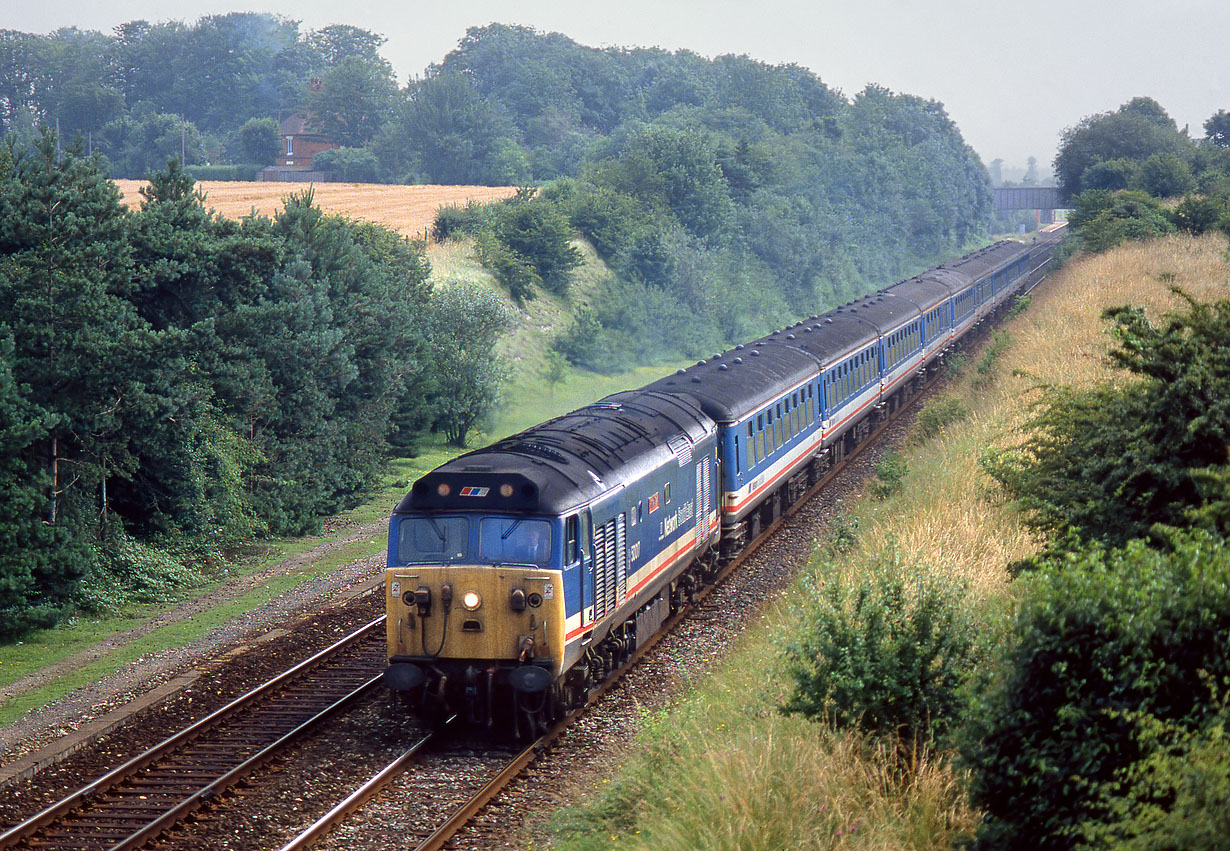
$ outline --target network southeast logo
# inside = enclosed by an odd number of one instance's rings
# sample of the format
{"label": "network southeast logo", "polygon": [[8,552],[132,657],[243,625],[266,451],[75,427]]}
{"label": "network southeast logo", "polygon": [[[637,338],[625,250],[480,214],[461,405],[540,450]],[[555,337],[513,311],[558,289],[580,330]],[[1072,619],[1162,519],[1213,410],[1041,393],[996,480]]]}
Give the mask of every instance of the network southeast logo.
{"label": "network southeast logo", "polygon": [[489,492],[489,488],[485,487],[474,487],[468,486],[462,488],[459,493],[459,496],[464,497],[485,497]]}

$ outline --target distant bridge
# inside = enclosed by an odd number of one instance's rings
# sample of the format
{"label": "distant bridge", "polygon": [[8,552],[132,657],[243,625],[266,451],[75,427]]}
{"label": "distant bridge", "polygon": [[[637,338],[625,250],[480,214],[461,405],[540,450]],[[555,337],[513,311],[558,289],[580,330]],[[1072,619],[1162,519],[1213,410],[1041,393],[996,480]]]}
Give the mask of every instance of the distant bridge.
{"label": "distant bridge", "polygon": [[1060,190],[1055,187],[1010,187],[1010,188],[994,188],[994,210],[1052,210],[1068,208],[1062,202]]}

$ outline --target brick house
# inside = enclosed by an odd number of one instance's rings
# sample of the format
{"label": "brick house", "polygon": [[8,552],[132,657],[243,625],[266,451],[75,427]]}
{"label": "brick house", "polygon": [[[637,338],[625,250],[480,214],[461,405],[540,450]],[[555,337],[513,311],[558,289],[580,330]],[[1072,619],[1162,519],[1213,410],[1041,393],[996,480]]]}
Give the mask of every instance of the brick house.
{"label": "brick house", "polygon": [[[320,152],[341,147],[314,128],[311,112],[296,112],[279,121],[279,135],[283,144],[283,150],[276,159],[275,164],[264,169],[258,176],[260,180],[328,180],[327,176],[320,172],[315,172],[312,167],[314,157]],[[309,91],[318,91],[321,84],[319,80],[313,78]]]}
{"label": "brick house", "polygon": [[339,146],[320,133],[316,132],[311,123],[311,116],[303,113],[294,113],[281,121],[279,125],[279,134],[284,144],[284,149],[275,162],[276,166],[284,169],[311,170],[312,161],[315,155],[325,150],[335,149]]}

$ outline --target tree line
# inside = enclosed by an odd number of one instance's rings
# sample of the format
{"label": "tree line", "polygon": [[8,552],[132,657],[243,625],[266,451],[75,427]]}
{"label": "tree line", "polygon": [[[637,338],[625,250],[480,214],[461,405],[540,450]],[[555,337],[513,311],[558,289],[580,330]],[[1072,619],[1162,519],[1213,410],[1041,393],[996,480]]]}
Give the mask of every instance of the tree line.
{"label": "tree line", "polygon": [[684,50],[585,47],[558,33],[498,24],[471,28],[454,50],[401,88],[379,51],[383,36],[343,24],[302,32],[296,22],[258,13],[205,16],[193,24],[129,22],[109,36],[66,28],[46,36],[0,32],[0,121],[4,128],[30,137],[41,121],[101,152],[112,176],[141,177],[174,155],[198,178],[248,176],[279,153],[275,117],[304,110],[341,148],[319,154],[314,164],[353,181],[539,186],[542,198],[480,228],[479,255],[518,300],[544,289],[565,294],[570,276],[566,250],[545,247],[561,227],[588,238],[612,271],[595,304],[579,312],[557,347],[575,364],[608,372],[655,359],[698,357],[830,307],[967,249],[986,232],[992,206],[987,174],[939,103],[871,86],[849,98],[798,65],[769,65],[742,55],[705,58]]}
{"label": "tree line", "polygon": [[[985,234],[991,206],[987,174],[939,103],[870,86],[848,100],[805,69],[726,55],[710,61],[684,51],[591,49],[558,35],[493,24],[470,30],[457,49],[429,71],[410,96],[416,132],[429,132],[436,114],[457,121],[440,138],[440,172],[430,154],[417,162],[435,177],[480,182],[498,173],[537,180],[541,190],[492,208],[445,210],[437,221],[436,236],[474,235],[480,258],[519,301],[544,291],[566,296],[573,262],[567,244],[570,233],[584,236],[611,270],[591,305],[579,309],[555,345],[575,365],[610,372],[648,361],[700,357],[847,300],[959,252]],[[507,158],[517,154],[514,172],[498,172]],[[472,158],[446,155],[461,149]]]}
{"label": "tree line", "polygon": [[[302,33],[296,23],[259,13],[202,17],[196,24],[130,22],[110,36],[70,29],[43,36],[0,31],[0,121],[7,132],[2,162],[0,350],[6,473],[16,496],[9,504],[0,609],[5,635],[54,621],[74,606],[105,605],[107,594],[161,586],[159,579],[217,547],[258,534],[302,532],[368,488],[387,448],[405,447],[422,429],[435,428],[458,445],[496,398],[503,374],[489,344],[511,320],[493,293],[454,287],[431,291],[421,250],[381,228],[325,215],[301,194],[276,216],[227,221],[207,213],[193,181],[203,164],[259,162],[277,150],[272,116],[306,109],[343,148],[328,153],[339,172],[386,181],[523,184],[508,203],[442,212],[437,231],[472,236],[476,254],[517,302],[546,292],[567,299],[584,237],[610,270],[589,307],[577,306],[554,346],[574,364],[604,372],[671,358],[702,357],[911,273],[977,242],[985,232],[991,201],[986,173],[939,103],[870,86],[849,100],[806,69],[732,56],[705,59],[685,51],[586,48],[561,35],[501,25],[470,29],[456,50],[400,89],[378,51],[383,37],[343,24]],[[125,212],[106,176],[153,176],[140,211]]]}
{"label": "tree line", "polygon": [[1127,240],[1141,239],[1178,231],[1197,235],[1215,229],[1230,234],[1230,114],[1221,109],[1204,122],[1205,136],[1194,140],[1180,130],[1164,108],[1149,97],[1136,97],[1115,110],[1088,116],[1065,130],[1053,167],[1073,209],[1070,219],[1074,231],[1062,252],[1068,253],[1079,248],[1097,253]]}
{"label": "tree line", "polygon": [[[175,162],[153,177],[138,211],[128,212],[96,159],[58,151],[54,135],[46,132],[35,146],[22,149],[11,136],[0,150],[0,434],[5,500],[0,516],[0,637],[52,624],[73,609],[106,606],[127,594],[157,594],[193,563],[257,535],[302,533],[317,528],[321,515],[337,511],[370,489],[392,443],[404,447],[423,429],[463,430],[491,399],[473,395],[474,371],[495,368],[490,346],[509,317],[494,295],[464,288],[431,289],[421,247],[378,225],[327,215],[313,205],[310,192],[289,197],[279,215],[231,221],[207,212],[191,178]],[[472,317],[468,326],[454,321],[460,312]]]}

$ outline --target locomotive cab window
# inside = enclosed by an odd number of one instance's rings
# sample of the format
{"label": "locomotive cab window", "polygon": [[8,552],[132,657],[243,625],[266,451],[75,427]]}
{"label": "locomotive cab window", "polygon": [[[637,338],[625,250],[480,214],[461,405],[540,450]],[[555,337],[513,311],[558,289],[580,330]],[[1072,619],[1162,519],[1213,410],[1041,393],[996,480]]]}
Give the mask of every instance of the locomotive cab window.
{"label": "locomotive cab window", "polygon": [[448,561],[464,558],[469,550],[469,521],[463,517],[406,517],[399,522],[397,556],[403,564]]}
{"label": "locomotive cab window", "polygon": [[545,566],[550,560],[551,526],[546,520],[530,520],[513,517],[486,517],[481,520],[479,526],[479,547],[482,558],[493,563],[509,562]]}

